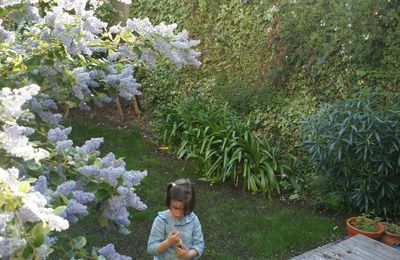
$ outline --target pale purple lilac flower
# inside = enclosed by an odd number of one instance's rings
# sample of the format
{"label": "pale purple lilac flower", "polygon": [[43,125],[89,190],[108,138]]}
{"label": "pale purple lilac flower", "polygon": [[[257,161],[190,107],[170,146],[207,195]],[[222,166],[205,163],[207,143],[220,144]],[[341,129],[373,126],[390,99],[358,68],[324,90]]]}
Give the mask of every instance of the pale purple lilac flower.
{"label": "pale purple lilac flower", "polygon": [[106,258],[106,259],[111,260],[131,260],[132,258],[130,257],[118,254],[115,250],[115,248],[113,244],[108,244],[99,250],[98,253]]}

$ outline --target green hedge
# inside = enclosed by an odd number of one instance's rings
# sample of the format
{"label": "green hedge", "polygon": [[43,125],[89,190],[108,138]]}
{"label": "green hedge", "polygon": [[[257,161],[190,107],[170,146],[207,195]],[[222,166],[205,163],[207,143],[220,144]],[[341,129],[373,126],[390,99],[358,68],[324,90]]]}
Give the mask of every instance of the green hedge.
{"label": "green hedge", "polygon": [[201,40],[201,45],[203,66],[198,69],[185,69],[178,81],[174,69],[164,67],[162,75],[143,82],[143,89],[149,92],[157,84],[157,94],[169,96],[172,86],[176,87],[173,97],[182,98],[175,93],[189,93],[195,90],[215,101],[223,103],[227,102],[241,114],[250,117],[254,126],[269,135],[289,149],[293,149],[298,143],[297,125],[302,115],[306,115],[313,111],[321,103],[330,102],[347,97],[357,90],[374,87],[386,90],[396,91],[400,81],[400,61],[398,57],[400,46],[397,41],[400,37],[400,3],[395,1],[353,0],[346,1],[336,0],[290,0],[274,1],[250,0],[215,1],[197,0],[183,1],[165,0],[159,0],[133,1],[131,17],[149,17],[153,23],[166,22],[176,22],[180,28],[186,28],[190,33],[192,38]]}

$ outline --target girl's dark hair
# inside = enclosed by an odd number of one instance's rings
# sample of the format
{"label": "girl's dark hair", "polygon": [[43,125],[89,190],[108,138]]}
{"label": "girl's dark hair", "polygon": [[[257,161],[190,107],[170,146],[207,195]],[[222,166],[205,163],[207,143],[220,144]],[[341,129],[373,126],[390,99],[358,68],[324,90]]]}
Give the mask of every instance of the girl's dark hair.
{"label": "girl's dark hair", "polygon": [[165,201],[167,207],[170,208],[170,204],[172,200],[182,202],[184,205],[185,215],[187,215],[194,211],[195,203],[195,192],[194,187],[190,180],[188,179],[179,179],[174,182],[168,184]]}

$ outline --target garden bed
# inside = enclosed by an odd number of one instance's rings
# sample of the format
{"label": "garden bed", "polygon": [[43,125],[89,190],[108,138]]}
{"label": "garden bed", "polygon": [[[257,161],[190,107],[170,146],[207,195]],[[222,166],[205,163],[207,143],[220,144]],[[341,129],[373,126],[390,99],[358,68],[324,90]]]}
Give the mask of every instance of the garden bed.
{"label": "garden bed", "polygon": [[151,141],[149,133],[144,134],[149,138],[144,138],[140,129],[131,121],[124,124],[115,124],[115,122],[100,120],[94,116],[88,117],[77,116],[68,120],[67,125],[72,123],[73,129],[71,137],[76,145],[90,137],[104,137],[102,148],[104,154],[111,150],[118,156],[124,157],[129,169],[148,170],[148,175],[139,187],[137,193],[148,206],[146,210],[140,212],[136,210],[132,211],[131,225],[130,229],[132,233],[125,236],[112,229],[107,230],[100,227],[97,223],[95,217],[83,219],[71,228],[68,233],[75,235],[86,235],[89,245],[103,244],[109,242],[114,243],[118,252],[131,256],[136,259],[143,259],[150,258],[146,252],[147,240],[153,220],[157,211],[163,210],[164,191],[167,183],[181,177],[188,177],[195,181],[197,196],[197,205],[195,211],[201,221],[205,237],[206,249],[204,253],[204,259],[217,259],[221,258],[238,259],[264,258],[273,259],[286,259],[344,236],[345,232],[342,218],[337,218],[316,212],[300,202],[287,204],[284,200],[276,200],[283,196],[274,196],[272,201],[268,200],[266,196],[238,190],[228,183],[212,186],[205,182],[199,181],[191,163],[186,161],[178,160],[169,155],[160,152],[156,142]]}

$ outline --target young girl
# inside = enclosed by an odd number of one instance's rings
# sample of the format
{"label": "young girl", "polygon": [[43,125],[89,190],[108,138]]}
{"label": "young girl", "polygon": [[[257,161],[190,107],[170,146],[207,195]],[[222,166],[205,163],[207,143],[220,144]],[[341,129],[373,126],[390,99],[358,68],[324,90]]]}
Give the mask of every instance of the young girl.
{"label": "young girl", "polygon": [[168,209],[164,211],[159,212],[153,223],[147,246],[147,252],[155,257],[152,259],[193,259],[201,256],[204,249],[204,241],[200,222],[198,218],[193,212],[195,205],[195,193],[194,188],[189,179],[180,179],[168,185],[167,189],[165,202]]}

